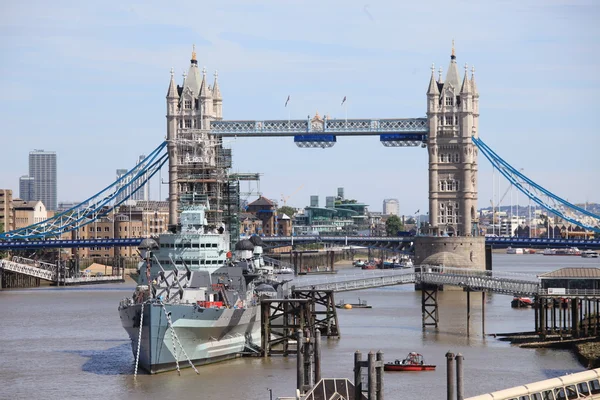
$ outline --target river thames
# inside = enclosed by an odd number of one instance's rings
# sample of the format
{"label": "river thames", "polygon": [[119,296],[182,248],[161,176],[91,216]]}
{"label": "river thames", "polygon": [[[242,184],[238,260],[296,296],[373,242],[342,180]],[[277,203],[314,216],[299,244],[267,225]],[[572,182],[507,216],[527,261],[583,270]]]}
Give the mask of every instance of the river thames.
{"label": "river thames", "polygon": [[[133,381],[134,360],[129,340],[121,325],[117,311],[118,301],[131,295],[134,283],[64,288],[44,287],[26,290],[4,290],[0,295],[0,399],[138,399],[269,399],[268,387],[273,390],[273,397],[295,395],[296,357],[243,358],[199,368],[199,377],[190,369],[151,376],[143,374]],[[584,370],[569,350],[523,349],[481,334],[481,295],[472,293],[471,336],[466,336],[466,293],[456,291],[440,292],[440,327],[438,331],[431,328],[424,332],[421,327],[420,293],[414,291],[412,284],[337,294],[336,300],[354,301],[366,299],[373,309],[338,310],[342,339],[323,340],[322,377],[353,377],[353,353],[382,350],[386,360],[402,358],[410,351],[422,352],[427,363],[437,364],[437,371],[405,374],[385,373],[385,399],[445,399],[445,352],[450,351],[464,354],[465,392],[467,397],[499,389]],[[533,330],[533,309],[511,309],[511,296],[493,295],[486,296],[486,334]],[[568,266],[600,266],[599,260],[570,257],[493,254],[494,270],[537,274]],[[354,269],[346,269],[339,274],[355,273]]]}

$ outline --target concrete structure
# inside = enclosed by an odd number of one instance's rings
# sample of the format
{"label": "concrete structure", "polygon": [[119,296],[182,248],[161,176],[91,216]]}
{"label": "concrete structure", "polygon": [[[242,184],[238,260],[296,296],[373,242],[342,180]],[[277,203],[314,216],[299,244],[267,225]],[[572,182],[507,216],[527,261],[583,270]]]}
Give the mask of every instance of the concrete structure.
{"label": "concrete structure", "polygon": [[3,231],[9,231],[15,229],[14,218],[14,207],[13,203],[12,190],[8,189],[0,189],[0,224]]}
{"label": "concrete structure", "polygon": [[35,178],[28,176],[21,176],[19,179],[19,198],[25,201],[30,201],[35,199],[35,189],[34,184]]}
{"label": "concrete structure", "polygon": [[477,203],[477,160],[478,150],[472,142],[471,136],[478,137],[479,99],[473,70],[469,79],[466,64],[464,76],[461,84],[453,45],[449,69],[444,82],[441,76],[436,80],[435,71],[433,67],[427,94],[427,115],[429,126],[428,148],[429,158],[429,209],[431,234],[447,234],[453,236],[478,236]]}
{"label": "concrete structure", "polygon": [[57,210],[57,156],[55,151],[35,150],[29,153],[29,177],[34,178],[34,200],[38,200],[42,201],[48,210]]}
{"label": "concrete structure", "polygon": [[439,237],[421,236],[414,238],[415,252],[415,256],[414,265],[421,265],[427,264],[432,265],[442,265],[447,267],[464,268],[482,270],[486,270],[485,249],[485,237]]}
{"label": "concrete structure", "polygon": [[42,201],[24,201],[20,199],[14,199],[13,203],[14,211],[14,229],[19,229],[46,220],[48,216],[46,208]]}
{"label": "concrete structure", "polygon": [[310,198],[310,207],[319,207],[319,196],[317,195],[311,195]]}
{"label": "concrete structure", "polygon": [[383,202],[383,215],[394,215],[398,216],[400,215],[399,210],[399,203],[398,199],[384,199]]}

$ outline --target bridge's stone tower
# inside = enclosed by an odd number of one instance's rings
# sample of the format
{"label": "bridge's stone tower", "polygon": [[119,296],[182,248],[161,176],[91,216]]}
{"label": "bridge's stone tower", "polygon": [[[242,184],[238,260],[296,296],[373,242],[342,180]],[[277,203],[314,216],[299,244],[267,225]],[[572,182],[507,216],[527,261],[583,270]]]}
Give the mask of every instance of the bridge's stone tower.
{"label": "bridge's stone tower", "polygon": [[435,235],[466,236],[478,236],[477,197],[477,149],[472,142],[471,136],[478,137],[479,98],[474,75],[474,67],[469,78],[466,64],[463,78],[461,83],[453,44],[450,65],[444,82],[441,67],[437,81],[433,67],[427,95],[427,114],[429,125],[428,149],[429,157],[429,210],[431,233]]}
{"label": "bridge's stone tower", "polygon": [[193,172],[199,175],[203,169],[215,169],[222,152],[221,139],[208,136],[207,130],[210,129],[210,121],[222,119],[222,98],[218,82],[218,76],[215,71],[214,84],[210,86],[206,78],[206,68],[200,73],[194,47],[187,74],[184,74],[184,80],[182,86],[176,84],[173,71],[171,69],[171,77],[167,95],[167,135],[169,159],[169,225],[177,224],[178,202],[182,193],[200,192],[205,193],[220,193],[220,187],[208,187],[213,183],[219,183],[215,177],[211,176],[202,180],[203,188],[193,187],[199,182],[192,182],[184,175],[189,175]]}

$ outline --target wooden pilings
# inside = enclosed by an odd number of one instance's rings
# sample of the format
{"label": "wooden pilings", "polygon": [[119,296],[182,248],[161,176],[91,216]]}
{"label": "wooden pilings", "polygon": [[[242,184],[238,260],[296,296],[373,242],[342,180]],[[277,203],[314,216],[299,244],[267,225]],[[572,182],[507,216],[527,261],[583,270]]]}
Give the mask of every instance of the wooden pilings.
{"label": "wooden pilings", "polygon": [[0,289],[25,288],[40,287],[40,278],[5,270],[3,268],[0,272]]}
{"label": "wooden pilings", "polygon": [[[384,359],[383,354],[380,350],[376,354],[372,351],[368,353],[367,361],[362,361],[362,353],[356,350],[354,358],[354,386],[355,388],[354,399],[362,399],[366,391],[367,395],[367,400],[384,400],[384,388],[383,384],[384,368]],[[367,369],[367,382],[363,382],[361,370],[363,368]]]}
{"label": "wooden pilings", "polygon": [[574,338],[594,337],[598,335],[600,320],[598,316],[600,301],[600,297],[592,296],[571,297],[567,296],[553,295],[555,296],[538,296],[534,301],[535,314],[534,321],[535,331],[543,338],[549,335],[560,335],[561,338],[565,335],[570,335]]}
{"label": "wooden pilings", "polygon": [[335,306],[334,290],[292,290],[292,297],[298,299],[305,299],[310,301],[309,310],[311,327],[320,331],[323,336],[336,338],[340,338],[341,333],[339,327],[337,313]]}

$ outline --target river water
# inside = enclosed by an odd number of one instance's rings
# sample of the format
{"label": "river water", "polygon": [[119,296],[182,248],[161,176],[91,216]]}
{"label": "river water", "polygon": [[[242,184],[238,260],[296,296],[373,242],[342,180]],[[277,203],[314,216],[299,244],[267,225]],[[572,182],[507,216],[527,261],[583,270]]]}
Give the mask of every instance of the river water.
{"label": "river water", "polygon": [[[135,382],[133,376],[134,362],[128,337],[121,326],[117,310],[119,300],[131,294],[135,284],[130,282],[122,284],[63,288],[45,287],[27,290],[6,290],[0,292],[0,399],[138,399],[269,399],[268,387],[273,390],[273,396],[294,396],[296,380],[296,357],[244,358],[202,367],[198,376],[190,369],[153,376],[140,374]],[[337,310],[342,336],[339,340],[323,339],[322,377],[353,377],[353,353],[382,350],[386,360],[401,358],[413,350],[424,354],[426,362],[438,365],[437,371],[417,373],[385,373],[385,399],[445,399],[445,352],[450,351],[464,354],[465,394],[469,396],[583,370],[570,351],[538,349],[522,349],[481,334],[481,295],[472,293],[471,336],[466,336],[466,293],[456,291],[440,292],[440,329],[423,332],[421,326],[420,292],[414,292],[412,284],[338,294],[337,299],[353,302],[366,299],[373,309]],[[568,266],[600,266],[599,260],[570,257],[493,254],[494,270],[537,274]],[[488,295],[486,299],[486,333],[533,330],[533,311],[529,309],[511,309],[511,296]],[[357,272],[349,268],[339,274]]]}

